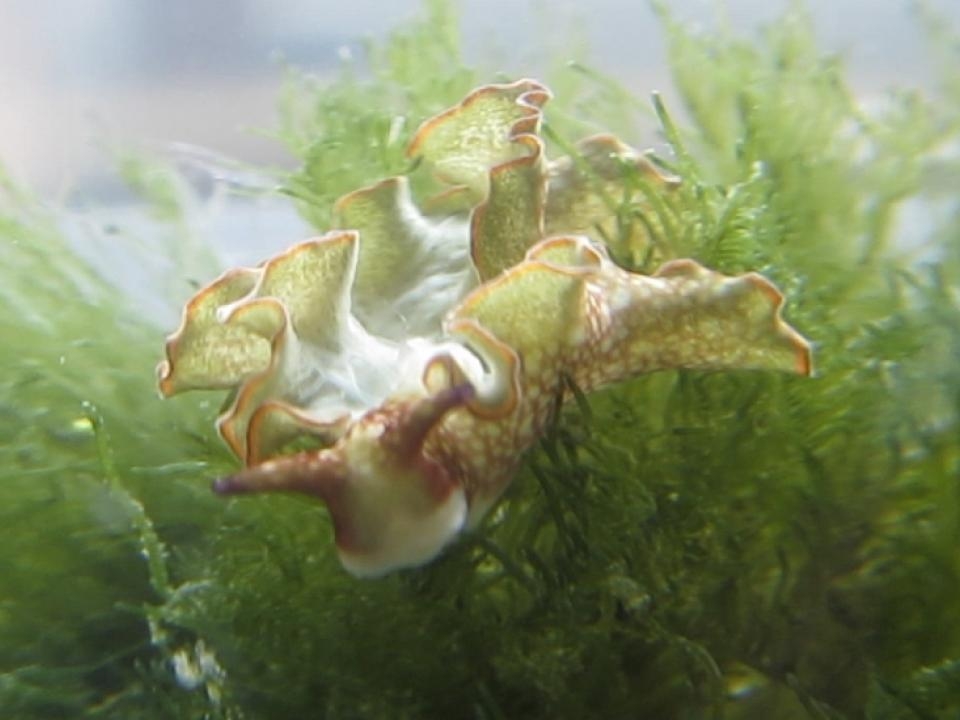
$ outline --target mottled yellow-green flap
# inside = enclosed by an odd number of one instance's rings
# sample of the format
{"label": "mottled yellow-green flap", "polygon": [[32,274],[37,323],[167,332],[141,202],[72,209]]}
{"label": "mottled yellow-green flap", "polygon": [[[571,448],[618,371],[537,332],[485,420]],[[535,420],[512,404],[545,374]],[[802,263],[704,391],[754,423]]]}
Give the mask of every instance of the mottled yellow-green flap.
{"label": "mottled yellow-green flap", "polygon": [[593,282],[603,300],[603,310],[598,303],[597,320],[571,363],[575,381],[585,390],[642,373],[669,368],[709,369],[754,369],[779,370],[808,375],[811,371],[811,352],[808,342],[781,318],[782,296],[770,282],[754,273],[731,277],[709,270],[690,260],[677,260],[666,264],[652,277],[627,273],[609,263]]}
{"label": "mottled yellow-green flap", "polygon": [[358,305],[363,306],[395,296],[410,276],[417,275],[415,264],[423,261],[418,256],[420,241],[415,233],[423,228],[411,227],[410,214],[417,212],[409,197],[409,188],[405,178],[395,177],[351,193],[341,198],[335,205],[335,221],[338,226],[358,231],[360,243],[353,297]]}
{"label": "mottled yellow-green flap", "polygon": [[248,457],[248,423],[260,404],[269,399],[283,396],[288,387],[288,379],[284,372],[293,345],[295,357],[298,344],[295,334],[291,332],[282,300],[272,297],[252,299],[234,307],[229,318],[229,325],[253,325],[265,329],[272,325],[275,331],[270,341],[271,352],[268,364],[262,371],[247,378],[240,387],[230,406],[218,419],[217,426],[222,436],[235,454],[246,461]]}
{"label": "mottled yellow-green flap", "polygon": [[263,402],[284,397],[290,390],[289,384],[300,375],[287,366],[299,361],[301,342],[329,350],[338,350],[349,309],[349,292],[355,269],[358,239],[355,232],[334,232],[297,245],[254,270],[244,269],[230,272],[197,294],[187,307],[182,326],[167,342],[167,359],[159,368],[161,390],[165,396],[184,389],[240,387],[233,402],[218,424],[221,434],[239,457],[248,458],[248,423]]}
{"label": "mottled yellow-green flap", "polygon": [[319,238],[299,244],[272,259],[263,267],[261,280],[252,293],[252,297],[274,297],[281,301],[298,336],[304,340],[320,346],[332,348],[337,346],[342,327],[349,311],[349,295],[356,262],[358,236],[354,231],[330,232]]}
{"label": "mottled yellow-green flap", "polygon": [[219,420],[218,427],[223,437],[237,455],[251,463],[251,457],[274,449],[255,446],[248,425],[263,403],[285,399],[297,389],[292,386],[302,374],[292,369],[301,361],[303,344],[338,351],[349,310],[349,293],[355,269],[358,239],[356,232],[338,231],[297,245],[262,265],[260,280],[247,296],[223,308],[219,313],[229,325],[241,326],[265,335],[272,347],[269,362],[261,371],[249,377],[239,390],[231,406]]}
{"label": "mottled yellow-green flap", "polygon": [[488,173],[492,167],[526,154],[527,149],[512,142],[518,135],[538,132],[541,115],[540,107],[549,99],[549,91],[534,80],[521,80],[511,84],[484,86],[471,93],[458,105],[424,122],[417,131],[407,151],[410,157],[421,157],[431,166],[438,177],[451,184],[467,186],[478,200],[486,194]]}
{"label": "mottled yellow-green flap", "polygon": [[[810,344],[781,318],[784,297],[771,282],[755,272],[729,277],[703,267],[694,260],[674,260],[662,266],[654,278],[673,283],[679,298],[673,310],[670,326],[678,330],[690,350],[688,365],[697,367],[778,370],[806,375],[812,372]],[[693,299],[697,306],[690,308],[688,299]]]}
{"label": "mottled yellow-green flap", "polygon": [[571,329],[582,325],[584,287],[583,278],[534,261],[528,261],[517,266],[473,292],[450,318],[451,323],[461,319],[472,319],[506,345],[518,352],[523,359],[531,351],[550,353],[557,353],[567,344]]}
{"label": "mottled yellow-green flap", "polygon": [[542,147],[538,138],[525,136],[516,143],[528,147],[529,154],[498,166],[491,171],[489,194],[485,202],[475,210],[471,219],[471,255],[482,281],[490,279],[520,262],[528,249],[543,237],[543,216],[546,197],[546,185],[542,164]]}
{"label": "mottled yellow-green flap", "polygon": [[191,389],[215,389],[232,387],[245,378],[267,367],[270,357],[270,343],[258,334],[240,325],[225,325],[218,318],[218,308],[235,301],[250,292],[257,280],[260,271],[248,269],[236,269],[228,272],[196,294],[186,306],[180,328],[167,339],[166,346],[166,359],[158,366],[159,388],[164,396]]}

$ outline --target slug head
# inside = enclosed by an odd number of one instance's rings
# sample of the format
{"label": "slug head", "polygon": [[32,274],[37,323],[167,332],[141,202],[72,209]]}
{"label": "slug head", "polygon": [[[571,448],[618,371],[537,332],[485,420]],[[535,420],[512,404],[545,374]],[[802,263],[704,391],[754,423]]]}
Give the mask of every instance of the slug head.
{"label": "slug head", "polygon": [[332,519],[339,556],[345,568],[355,575],[373,577],[401,568],[421,565],[433,559],[462,530],[467,514],[467,500],[456,470],[426,450],[425,442],[447,412],[467,404],[475,395],[472,385],[465,383],[441,391],[430,397],[391,402],[361,417],[334,446],[321,450],[274,458],[214,482],[213,490],[222,496],[262,492],[295,492],[318,498],[325,502]]}

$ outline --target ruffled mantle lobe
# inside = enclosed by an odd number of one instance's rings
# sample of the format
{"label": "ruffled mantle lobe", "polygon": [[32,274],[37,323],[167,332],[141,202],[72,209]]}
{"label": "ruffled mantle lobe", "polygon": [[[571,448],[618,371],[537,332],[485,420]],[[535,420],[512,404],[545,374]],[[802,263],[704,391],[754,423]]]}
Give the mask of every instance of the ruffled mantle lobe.
{"label": "ruffled mantle lobe", "polygon": [[[374,575],[431,561],[460,532],[476,525],[510,483],[522,454],[542,432],[570,380],[585,392],[643,373],[668,368],[728,369],[749,368],[810,374],[810,345],[781,318],[782,294],[755,272],[728,278],[687,259],[668,259],[652,277],[629,272],[612,263],[605,247],[585,234],[616,222],[603,193],[624,196],[623,176],[632,169],[666,193],[679,181],[661,175],[647,159],[611,136],[593,136],[579,144],[577,157],[547,161],[539,132],[548,90],[533,80],[478,88],[457,105],[422,124],[407,151],[430,168],[446,189],[418,207],[404,177],[394,177],[340,198],[335,209],[339,229],[296,245],[255,268],[232,269],[196,294],[186,306],[180,328],[166,340],[166,359],[158,368],[160,390],[165,397],[189,389],[232,389],[232,400],[217,421],[219,432],[246,468],[213,484],[220,495],[273,491],[299,492],[321,499],[331,514],[338,553],[346,569],[358,575]],[[319,450],[284,455],[283,448],[304,435],[314,437]],[[647,237],[626,239],[641,246]]]}

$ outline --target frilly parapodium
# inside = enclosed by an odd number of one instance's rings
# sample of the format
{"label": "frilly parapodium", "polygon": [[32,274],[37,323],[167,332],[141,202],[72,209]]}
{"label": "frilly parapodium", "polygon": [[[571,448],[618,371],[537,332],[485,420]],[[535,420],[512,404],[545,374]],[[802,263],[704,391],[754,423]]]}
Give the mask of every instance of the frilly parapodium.
{"label": "frilly parapodium", "polygon": [[[407,151],[431,171],[444,189],[418,206],[405,177],[390,178],[342,197],[334,207],[337,229],[298,244],[258,266],[227,271],[187,303],[180,328],[168,338],[158,373],[163,396],[198,388],[233,390],[233,397],[216,426],[245,468],[214,483],[215,492],[228,495],[274,491],[299,492],[321,500],[329,510],[340,560],[352,573],[369,577],[431,561],[463,530],[476,526],[510,483],[524,452],[544,430],[570,381],[586,392],[644,373],[669,368],[752,369],[810,374],[811,346],[781,318],[782,294],[755,272],[729,278],[688,259],[668,259],[653,276],[634,273],[615,265],[604,246],[587,235],[616,219],[603,195],[624,195],[623,169],[628,166],[665,194],[680,182],[659,172],[647,158],[611,136],[599,135],[580,142],[577,157],[548,161],[539,131],[549,91],[533,79],[478,88],[456,106],[421,124]],[[319,449],[286,454],[283,449],[307,435]]]}

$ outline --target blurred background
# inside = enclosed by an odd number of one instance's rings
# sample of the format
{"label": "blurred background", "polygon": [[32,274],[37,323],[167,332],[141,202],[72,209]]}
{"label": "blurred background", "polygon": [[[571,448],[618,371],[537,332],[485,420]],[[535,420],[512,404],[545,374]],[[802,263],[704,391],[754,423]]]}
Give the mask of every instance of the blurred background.
{"label": "blurred background", "polygon": [[[120,188],[103,145],[187,143],[245,162],[283,167],[292,163],[279,144],[261,132],[275,126],[275,107],[285,64],[323,75],[348,57],[362,54],[363,40],[378,37],[421,12],[419,0],[329,2],[325,0],[233,0],[227,3],[210,0],[100,0],[36,2],[0,0],[0,160],[14,178],[53,202],[83,196],[107,203]],[[532,27],[547,35],[556,55],[565,51],[555,46],[573,36],[586,43],[593,66],[614,76],[641,96],[668,87],[659,25],[649,3],[642,0],[543,1],[464,0],[460,3],[462,27],[471,57],[513,74],[536,75],[545,59],[529,55],[523,40]],[[823,47],[844,55],[858,91],[869,97],[895,85],[923,86],[929,73],[914,3],[903,0],[809,0]],[[678,17],[708,26],[724,16],[733,28],[751,31],[781,14],[786,0],[680,0],[666,3]],[[945,17],[960,22],[960,4],[954,0],[929,0],[926,5]]]}

